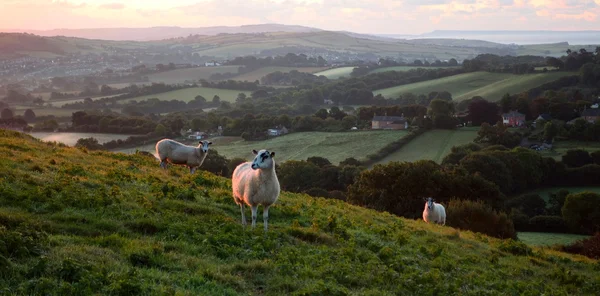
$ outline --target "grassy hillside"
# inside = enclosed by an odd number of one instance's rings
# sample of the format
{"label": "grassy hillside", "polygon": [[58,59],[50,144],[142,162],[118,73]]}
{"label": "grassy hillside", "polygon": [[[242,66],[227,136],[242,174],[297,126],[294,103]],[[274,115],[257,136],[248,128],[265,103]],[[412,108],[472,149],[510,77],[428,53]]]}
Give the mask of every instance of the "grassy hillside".
{"label": "grassy hillside", "polygon": [[149,80],[152,82],[170,84],[184,83],[187,80],[192,80],[196,81],[202,79],[209,79],[211,75],[219,73],[225,73],[229,72],[233,73],[237,73],[238,69],[238,66],[221,66],[219,67],[200,67],[183,69],[179,69],[158,73],[148,75]]}
{"label": "grassy hillside", "polygon": [[499,101],[503,95],[507,93],[513,94],[522,92],[543,84],[560,78],[572,74],[567,72],[554,72],[534,74],[517,75],[500,73],[480,72],[473,72],[427,81],[373,91],[375,95],[380,94],[387,98],[393,98],[405,93],[410,92],[416,94],[426,94],[432,91],[448,91],[452,94],[455,101],[459,101],[471,98],[475,96],[481,96],[491,101]]}
{"label": "grassy hillside", "polygon": [[529,245],[538,246],[550,246],[559,244],[562,245],[568,245],[580,240],[588,238],[590,236],[585,235],[554,233],[525,232],[518,232],[518,239]]}
{"label": "grassy hillside", "polygon": [[314,156],[320,156],[329,159],[334,165],[345,159],[351,157],[361,160],[371,153],[377,151],[389,143],[394,141],[406,135],[406,131],[359,131],[357,132],[339,132],[335,133],[323,132],[309,132],[295,133],[258,142],[254,141],[248,142],[242,140],[221,145],[215,145],[211,148],[218,150],[219,154],[223,155],[229,158],[237,157],[248,158],[252,157],[251,149],[267,149],[275,151],[277,155],[276,159],[280,162],[287,160],[305,160],[309,157]]}
{"label": "grassy hillside", "polygon": [[314,73],[314,75],[321,76],[321,75],[326,77],[330,79],[337,79],[341,77],[344,77],[349,78],[352,72],[355,67],[339,67],[341,68],[336,68]]}
{"label": "grassy hillside", "polygon": [[477,136],[477,129],[473,128],[462,128],[457,130],[431,130],[419,136],[395,152],[378,162],[380,164],[384,164],[393,161],[407,161],[411,162],[424,159],[431,160],[440,163],[447,154],[449,154],[452,147],[469,143],[473,141]]}
{"label": "grassy hillside", "polygon": [[146,156],[83,151],[40,142],[26,135],[0,130],[0,153],[11,157],[0,158],[0,258],[0,286],[6,294],[80,295],[101,294],[136,295],[141,294],[200,295],[463,295],[550,294],[554,295],[583,294],[591,295],[597,291],[600,274],[594,261],[545,249],[530,250],[522,245],[444,227],[431,225],[349,205],[341,201],[312,198],[305,195],[284,193],[270,212],[270,232],[263,234],[261,225],[255,230],[241,228],[239,208],[230,197],[230,181],[202,172],[191,175],[179,166],[163,172],[156,160]]}
{"label": "grassy hillside", "polygon": [[252,82],[260,79],[268,74],[279,71],[285,73],[294,70],[301,72],[309,73],[313,73],[321,71],[327,68],[323,67],[264,67],[254,71],[236,76],[236,77],[232,78],[233,80],[242,81],[250,81]]}
{"label": "grassy hillside", "polygon": [[137,97],[125,100],[119,101],[123,103],[130,101],[135,100],[139,101],[151,98],[157,98],[161,100],[178,100],[188,102],[194,99],[197,95],[201,95],[209,101],[216,95],[220,96],[221,101],[235,102],[236,99],[239,93],[244,93],[248,96],[252,95],[250,91],[242,91],[236,90],[220,89],[200,87],[194,88],[189,88],[172,91],[164,93]]}
{"label": "grassy hillside", "polygon": [[389,67],[379,68],[372,71],[369,73],[376,73],[392,71],[402,72],[421,68],[428,69],[450,68],[459,68],[457,67],[428,67],[408,66],[392,66],[394,67]]}

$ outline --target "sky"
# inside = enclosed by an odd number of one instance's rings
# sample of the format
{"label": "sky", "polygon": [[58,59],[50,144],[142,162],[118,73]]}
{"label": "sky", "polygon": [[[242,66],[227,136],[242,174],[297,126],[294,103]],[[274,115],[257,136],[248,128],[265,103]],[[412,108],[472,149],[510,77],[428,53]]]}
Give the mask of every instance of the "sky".
{"label": "sky", "polygon": [[361,33],[384,34],[419,34],[437,30],[600,30],[600,0],[405,0],[169,0],[1,0],[0,29],[32,30],[130,27],[174,26],[186,27],[229,26],[268,23],[309,26],[329,30],[343,30]]}

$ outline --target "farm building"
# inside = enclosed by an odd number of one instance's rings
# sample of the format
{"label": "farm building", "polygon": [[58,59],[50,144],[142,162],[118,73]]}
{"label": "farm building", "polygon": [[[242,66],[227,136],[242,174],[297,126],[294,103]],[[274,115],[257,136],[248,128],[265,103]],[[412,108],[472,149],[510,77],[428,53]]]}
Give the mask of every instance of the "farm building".
{"label": "farm building", "polygon": [[592,108],[590,109],[585,109],[581,114],[584,119],[591,123],[593,123],[600,119],[600,109],[596,108]]}
{"label": "farm building", "polygon": [[383,129],[402,130],[408,128],[408,123],[406,119],[402,116],[374,116],[372,120],[372,129]]}
{"label": "farm building", "polygon": [[283,135],[288,133],[288,129],[283,126],[279,126],[276,128],[272,129],[268,129],[267,134],[269,136],[278,136]]}
{"label": "farm building", "polygon": [[541,114],[536,118],[536,122],[538,120],[550,121],[552,120],[552,116],[551,118],[550,114],[544,113],[542,114]]}
{"label": "farm building", "polygon": [[521,126],[525,124],[525,115],[516,111],[510,111],[512,112],[502,114],[503,124],[509,126],[513,126],[513,127],[517,126]]}
{"label": "farm building", "polygon": [[188,139],[195,140],[200,140],[208,138],[208,135],[206,133],[202,132],[195,132],[189,135],[188,134]]}

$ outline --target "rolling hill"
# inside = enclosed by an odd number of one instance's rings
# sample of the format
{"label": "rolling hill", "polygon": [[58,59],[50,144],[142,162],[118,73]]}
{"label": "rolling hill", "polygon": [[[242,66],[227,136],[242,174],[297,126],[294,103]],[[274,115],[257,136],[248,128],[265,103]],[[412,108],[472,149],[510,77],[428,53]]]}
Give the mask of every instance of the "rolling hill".
{"label": "rolling hill", "polygon": [[513,94],[523,92],[540,85],[573,74],[569,72],[554,72],[518,75],[501,73],[481,72],[473,72],[421,82],[398,86],[374,91],[374,95],[380,94],[387,98],[393,98],[405,93],[409,92],[417,95],[422,94],[427,94],[433,91],[448,91],[452,94],[454,102],[469,99],[475,96],[481,96],[486,99],[492,101],[499,101],[503,95],[507,93]]}
{"label": "rolling hill", "polygon": [[275,66],[273,67],[265,67],[246,73],[233,77],[232,80],[243,81],[250,81],[252,82],[260,79],[268,74],[279,71],[285,73],[294,70],[301,72],[310,73],[315,73],[327,69],[326,67],[279,67]]}
{"label": "rolling hill", "polygon": [[119,102],[124,103],[135,100],[139,101],[152,98],[157,98],[160,100],[177,100],[181,101],[188,102],[194,99],[197,95],[201,95],[209,101],[216,95],[220,96],[221,101],[235,102],[236,99],[239,93],[244,93],[248,96],[250,96],[251,92],[247,91],[232,90],[226,89],[209,88],[203,87],[196,87],[192,88],[187,88],[168,92],[151,95],[142,96],[124,100]]}
{"label": "rolling hill", "polygon": [[541,248],[529,248],[522,244],[394,216],[332,200],[284,192],[270,211],[269,232],[263,234],[260,220],[256,230],[241,228],[239,206],[232,201],[229,180],[201,171],[192,176],[179,166],[163,171],[155,159],[140,154],[130,155],[86,151],[38,141],[24,134],[0,130],[0,153],[12,156],[0,158],[0,173],[4,182],[0,183],[0,285],[6,294],[42,294],[46,295],[93,294],[145,295],[150,294],[213,295],[444,295],[566,294],[595,295],[600,277],[596,261]]}
{"label": "rolling hill", "polygon": [[221,74],[226,73],[237,73],[238,69],[238,66],[220,66],[216,67],[199,67],[191,68],[179,69],[163,72],[156,73],[148,75],[150,82],[170,84],[184,83],[187,80],[191,80],[196,81],[202,79],[208,80],[211,75],[219,73]]}

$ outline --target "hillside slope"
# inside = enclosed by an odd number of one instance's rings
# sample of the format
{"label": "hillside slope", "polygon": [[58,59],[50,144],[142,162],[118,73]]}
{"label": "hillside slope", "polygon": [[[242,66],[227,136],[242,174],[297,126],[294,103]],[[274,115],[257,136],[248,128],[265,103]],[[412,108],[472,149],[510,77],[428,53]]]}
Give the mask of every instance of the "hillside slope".
{"label": "hillside slope", "polygon": [[155,159],[142,155],[130,155],[85,151],[38,141],[26,135],[0,130],[0,289],[3,294],[86,295],[95,294],[134,295],[138,294],[169,295],[315,295],[540,295],[594,294],[600,287],[600,274],[597,263],[587,259],[541,249],[517,256],[528,250],[520,244],[502,242],[483,236],[409,220],[349,205],[339,201],[311,198],[305,195],[285,193],[270,213],[269,233],[264,234],[261,226],[254,230],[241,228],[239,210],[230,196],[230,181],[206,173],[188,174],[182,167],[161,171]]}

